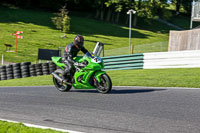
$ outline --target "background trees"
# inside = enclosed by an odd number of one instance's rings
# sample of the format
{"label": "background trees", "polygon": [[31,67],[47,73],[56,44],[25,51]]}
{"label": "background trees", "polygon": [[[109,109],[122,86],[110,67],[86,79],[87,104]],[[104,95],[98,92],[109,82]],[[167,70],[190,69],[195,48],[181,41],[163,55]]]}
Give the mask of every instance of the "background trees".
{"label": "background trees", "polygon": [[166,19],[172,15],[172,13],[165,9],[171,3],[175,6],[176,12],[177,15],[181,11],[179,10],[184,9],[186,13],[190,14],[191,12],[191,4],[192,0],[83,0],[51,0],[47,0],[43,1],[39,0],[1,0],[0,4],[1,3],[3,3],[15,5],[19,7],[28,8],[33,8],[52,11],[53,12],[57,12],[62,6],[66,4],[67,6],[66,8],[70,11],[93,12],[92,16],[94,17],[92,18],[98,19],[104,21],[116,23],[128,23],[128,15],[126,15],[126,13],[129,9],[133,9],[137,11],[137,12],[134,16],[134,27],[135,25],[136,27],[138,18],[147,19],[151,18],[160,17],[164,19]]}
{"label": "background trees", "polygon": [[182,7],[186,12],[188,14],[192,13],[191,12],[191,10],[192,2],[193,0],[171,0],[171,1],[175,6],[176,10],[176,14],[179,14]]}

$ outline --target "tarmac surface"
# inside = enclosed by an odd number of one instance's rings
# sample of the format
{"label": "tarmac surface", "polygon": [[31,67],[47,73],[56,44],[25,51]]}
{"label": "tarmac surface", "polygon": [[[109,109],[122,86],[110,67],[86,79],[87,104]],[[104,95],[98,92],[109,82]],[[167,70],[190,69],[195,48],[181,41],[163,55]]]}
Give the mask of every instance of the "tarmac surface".
{"label": "tarmac surface", "polygon": [[94,90],[77,90],[73,89],[69,92],[59,92],[54,86],[46,86],[44,87],[0,87],[0,118],[27,123],[63,129],[91,133],[200,133],[200,89],[180,88],[132,87],[114,87],[110,94],[101,94]]}

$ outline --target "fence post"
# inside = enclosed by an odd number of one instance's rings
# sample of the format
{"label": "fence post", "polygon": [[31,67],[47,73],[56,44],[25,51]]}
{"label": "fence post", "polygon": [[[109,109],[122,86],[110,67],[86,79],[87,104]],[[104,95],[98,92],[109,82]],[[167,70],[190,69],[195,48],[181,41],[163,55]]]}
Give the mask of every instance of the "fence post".
{"label": "fence post", "polygon": [[192,29],[193,25],[194,12],[194,7],[195,9],[194,5],[195,7],[195,0],[193,0],[192,5],[191,18],[190,25],[190,29]]}
{"label": "fence post", "polygon": [[103,58],[104,56],[104,44],[103,46]]}
{"label": "fence post", "polygon": [[133,54],[134,45],[132,43],[131,47],[130,51],[131,49],[130,53]]}
{"label": "fence post", "polygon": [[4,65],[4,55],[2,53],[2,59],[1,64]]}

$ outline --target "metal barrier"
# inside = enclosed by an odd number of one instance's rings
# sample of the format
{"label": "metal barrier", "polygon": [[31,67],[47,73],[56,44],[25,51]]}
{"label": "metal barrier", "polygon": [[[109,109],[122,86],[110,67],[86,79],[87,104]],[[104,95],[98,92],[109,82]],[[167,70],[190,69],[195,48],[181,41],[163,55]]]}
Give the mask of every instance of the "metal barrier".
{"label": "metal barrier", "polygon": [[138,69],[153,69],[172,68],[200,68],[200,50],[194,50],[190,51],[182,51],[164,52],[146,53],[140,54],[124,55],[120,56],[116,56],[104,57],[102,58],[104,62],[104,70],[119,70]]}
{"label": "metal barrier", "polygon": [[143,67],[144,62],[143,61],[144,55],[142,54],[132,54],[130,55],[126,55],[116,56],[104,57],[102,58],[104,62],[104,70],[120,70],[137,69],[142,69]]}
{"label": "metal barrier", "polygon": [[171,68],[200,68],[200,50],[188,50],[186,51],[180,51],[164,52],[146,53],[144,53],[144,64],[143,69],[154,69]]}

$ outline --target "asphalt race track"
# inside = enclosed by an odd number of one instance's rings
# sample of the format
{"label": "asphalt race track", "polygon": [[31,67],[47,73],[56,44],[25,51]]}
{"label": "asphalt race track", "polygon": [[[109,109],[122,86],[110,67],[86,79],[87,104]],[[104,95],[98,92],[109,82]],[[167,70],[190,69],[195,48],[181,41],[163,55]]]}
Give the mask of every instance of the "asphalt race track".
{"label": "asphalt race track", "polygon": [[64,93],[57,90],[53,86],[47,87],[0,87],[0,118],[34,124],[43,126],[47,126],[64,129],[92,133],[200,133],[200,89],[162,88],[128,87],[114,87],[110,94],[101,94],[94,90],[75,90],[73,89],[69,92]]}

